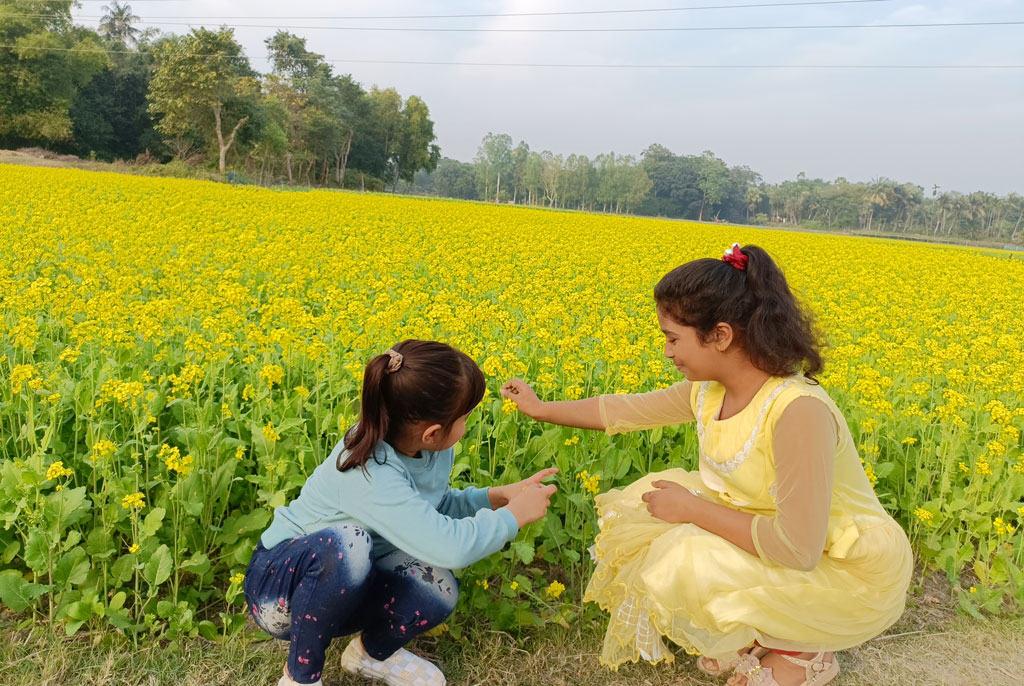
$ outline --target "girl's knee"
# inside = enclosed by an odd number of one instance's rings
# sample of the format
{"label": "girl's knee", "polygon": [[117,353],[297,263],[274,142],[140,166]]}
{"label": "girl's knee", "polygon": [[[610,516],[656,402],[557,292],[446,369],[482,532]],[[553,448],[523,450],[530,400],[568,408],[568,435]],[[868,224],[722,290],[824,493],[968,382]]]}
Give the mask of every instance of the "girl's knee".
{"label": "girl's knee", "polygon": [[450,570],[433,568],[433,573],[428,575],[428,578],[420,578],[421,584],[417,590],[426,605],[431,606],[435,614],[439,615],[440,620],[452,613],[457,605],[459,594],[459,582]]}
{"label": "girl's knee", "polygon": [[371,536],[362,528],[351,525],[342,525],[323,530],[315,534],[322,550],[324,568],[332,571],[350,583],[363,583],[370,578],[373,565],[373,545]]}
{"label": "girl's knee", "polygon": [[291,611],[290,602],[285,598],[269,598],[261,602],[255,602],[250,605],[254,622],[262,629],[275,638],[285,640],[289,639],[291,627]]}

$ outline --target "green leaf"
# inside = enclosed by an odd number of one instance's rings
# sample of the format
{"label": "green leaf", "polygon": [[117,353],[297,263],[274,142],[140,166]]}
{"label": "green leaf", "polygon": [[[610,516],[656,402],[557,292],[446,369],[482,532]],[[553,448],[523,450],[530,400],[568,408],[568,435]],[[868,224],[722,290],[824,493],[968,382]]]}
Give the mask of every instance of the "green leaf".
{"label": "green leaf", "polygon": [[5,565],[10,563],[12,559],[16,556],[19,551],[21,546],[20,542],[15,540],[7,544],[4,549],[2,554],[0,554],[0,563]]}
{"label": "green leaf", "polygon": [[963,498],[957,498],[950,501],[947,507],[949,512],[955,512],[969,506],[969,501]]}
{"label": "green leaf", "polygon": [[143,577],[150,585],[152,590],[154,590],[169,578],[172,570],[172,557],[167,545],[161,545],[154,551],[149,560],[145,565],[143,571]]}
{"label": "green leaf", "polygon": [[186,501],[182,503],[182,505],[186,513],[194,517],[198,517],[202,514],[204,507],[204,503],[201,501]]}
{"label": "green leaf", "polygon": [[125,611],[122,610],[113,612],[108,615],[108,620],[111,625],[120,630],[123,631],[127,630],[132,624],[131,620]]}
{"label": "green leaf", "polygon": [[126,601],[127,596],[124,591],[120,591],[111,598],[108,607],[108,611],[116,612],[122,609]]}
{"label": "green leaf", "polygon": [[67,606],[66,615],[74,620],[86,621],[93,616],[92,603],[85,601],[79,601],[70,604]]}
{"label": "green leaf", "polygon": [[210,641],[217,642],[219,638],[217,627],[212,621],[206,620],[201,620],[198,625],[199,634],[204,638]]}
{"label": "green leaf", "polygon": [[81,620],[75,620],[65,623],[65,632],[67,636],[72,636],[83,626],[85,622]]}
{"label": "green leaf", "polygon": [[204,553],[198,553],[193,555],[190,559],[183,561],[180,566],[183,571],[188,571],[199,576],[204,574],[211,569],[211,564],[208,556]]}
{"label": "green leaf", "polygon": [[960,609],[978,620],[985,621],[985,618],[970,600],[968,594],[961,592],[958,605]]}
{"label": "green leaf", "polygon": [[30,534],[26,544],[23,558],[27,566],[32,570],[39,573],[47,569],[49,557],[49,546],[44,535],[41,531],[35,530]]}
{"label": "green leaf", "polygon": [[115,551],[114,541],[111,535],[105,528],[96,526],[89,534],[86,540],[86,550],[90,557],[95,560],[101,560],[109,558]]}
{"label": "green leaf", "polygon": [[142,524],[142,531],[146,537],[153,537],[161,527],[166,513],[166,509],[159,507],[154,507],[146,516]]}
{"label": "green leaf", "polygon": [[22,612],[32,606],[34,599],[46,593],[51,588],[46,585],[32,583],[22,578],[20,574],[13,570],[6,570],[0,573],[0,602],[14,612]]}
{"label": "green leaf", "polygon": [[124,554],[115,561],[111,568],[111,573],[115,580],[121,583],[127,582],[132,579],[137,559],[136,555],[132,554]]}
{"label": "green leaf", "polygon": [[55,587],[64,590],[68,587],[80,584],[86,580],[90,567],[89,559],[83,547],[78,546],[63,555],[55,567],[52,580]]}
{"label": "green leaf", "polygon": [[517,540],[512,542],[510,548],[517,558],[524,564],[529,564],[533,561],[535,554],[535,547],[531,542],[523,540]]}
{"label": "green leaf", "polygon": [[79,521],[87,515],[90,504],[86,500],[86,486],[72,489],[64,489],[60,491],[56,491],[47,496],[44,508],[44,517],[49,526],[56,528],[58,534],[62,532],[66,527]]}

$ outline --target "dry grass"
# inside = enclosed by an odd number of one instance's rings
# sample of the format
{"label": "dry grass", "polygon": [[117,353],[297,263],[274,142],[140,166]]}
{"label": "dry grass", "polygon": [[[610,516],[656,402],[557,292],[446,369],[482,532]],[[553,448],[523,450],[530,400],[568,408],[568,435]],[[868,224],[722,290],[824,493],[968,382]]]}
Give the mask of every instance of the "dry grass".
{"label": "dry grass", "polygon": [[[135,649],[123,638],[110,634],[65,638],[43,629],[19,632],[9,628],[0,630],[0,682],[6,686],[212,686],[276,684],[287,651],[284,642],[238,639],[221,646],[195,639],[177,646],[153,645]],[[855,649],[839,654],[844,671],[835,686],[900,686],[924,684],[931,686],[1014,686],[1024,681],[1024,620],[995,619],[984,622],[956,615],[938,594],[919,589],[903,619],[885,635]],[[682,654],[673,665],[626,665],[616,673],[600,667],[597,660],[603,627],[602,621],[565,628],[555,626],[516,639],[509,634],[481,629],[470,642],[458,642],[449,637],[420,639],[412,648],[440,663],[453,686],[612,686],[694,686],[722,684],[697,672],[692,658]],[[342,673],[339,663],[343,640],[332,647],[325,673],[326,686],[364,686],[370,682]]]}

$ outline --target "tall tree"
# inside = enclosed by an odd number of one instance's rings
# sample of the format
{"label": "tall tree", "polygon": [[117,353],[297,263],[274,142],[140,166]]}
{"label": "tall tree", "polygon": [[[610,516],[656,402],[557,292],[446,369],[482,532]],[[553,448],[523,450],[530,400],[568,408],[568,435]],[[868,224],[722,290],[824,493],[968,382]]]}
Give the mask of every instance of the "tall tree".
{"label": "tall tree", "polygon": [[440,196],[472,200],[477,198],[476,187],[476,170],[474,165],[446,158],[440,160],[434,174],[435,180],[435,189]]}
{"label": "tall tree", "polygon": [[396,159],[403,131],[402,98],[394,88],[382,89],[374,87],[369,94],[372,121],[375,129],[376,151],[380,159],[378,164],[373,171],[380,170],[382,177],[387,176],[397,178],[397,168]]}
{"label": "tall tree", "polygon": [[525,179],[527,162],[530,156],[530,150],[528,144],[521,140],[518,145],[511,151],[512,183],[513,190],[512,197],[512,201],[514,204],[525,190]]}
{"label": "tall tree", "polygon": [[87,29],[71,26],[71,0],[8,0],[0,5],[0,46],[14,46],[0,48],[0,147],[13,147],[26,144],[50,144],[71,140],[73,123],[70,113],[77,91],[86,84],[109,63],[97,34]]}
{"label": "tall tree", "polygon": [[541,154],[537,152],[530,152],[524,166],[523,181],[524,187],[528,194],[527,202],[530,204],[538,203],[542,195],[543,184],[544,160]]}
{"label": "tall tree", "polygon": [[[247,123],[258,92],[256,76],[230,28],[223,28],[215,32],[200,27],[182,37],[167,42],[157,51],[154,73],[150,86],[150,111],[162,117],[156,128],[171,139],[183,140],[199,135],[209,138],[209,133],[215,134],[221,174],[226,171],[226,157],[240,129]],[[182,154],[183,146],[178,145],[178,154]]]}
{"label": "tall tree", "polygon": [[725,194],[729,178],[728,170],[724,162],[718,158],[710,151],[704,151],[700,158],[698,169],[698,187],[701,192],[701,204],[698,216],[698,221],[702,221],[705,208],[713,211],[720,203]]}
{"label": "tall tree", "polygon": [[415,173],[420,170],[434,171],[440,159],[440,149],[435,143],[434,124],[429,116],[429,109],[422,99],[414,95],[407,99],[402,109],[401,128],[395,152],[393,187],[397,187],[398,179],[412,181]]}
{"label": "tall tree", "polygon": [[133,25],[141,19],[133,13],[130,4],[122,4],[115,0],[112,5],[106,5],[102,8],[104,12],[98,27],[99,33],[108,39],[124,47],[130,47],[136,44],[142,31]]}
{"label": "tall tree", "polygon": [[512,138],[507,134],[496,134],[488,132],[479,145],[474,161],[477,168],[477,180],[478,194],[481,198],[498,200],[502,189],[502,185],[514,187],[514,167],[512,145]]}

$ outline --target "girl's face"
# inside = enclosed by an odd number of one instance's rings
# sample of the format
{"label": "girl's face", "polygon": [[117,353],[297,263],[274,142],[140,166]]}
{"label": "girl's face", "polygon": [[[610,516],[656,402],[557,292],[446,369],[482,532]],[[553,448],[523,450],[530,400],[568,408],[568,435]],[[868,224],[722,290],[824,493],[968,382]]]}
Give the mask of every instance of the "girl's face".
{"label": "girl's face", "polygon": [[464,437],[467,429],[466,424],[468,418],[471,412],[458,418],[442,441],[442,446],[439,450],[445,450],[453,446]]}
{"label": "girl's face", "polygon": [[664,313],[659,308],[657,313],[660,327],[666,337],[665,355],[688,380],[701,381],[715,378],[715,369],[721,361],[721,352],[712,344],[705,345],[700,341],[696,328],[680,324]]}

